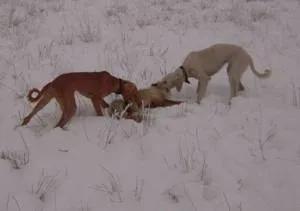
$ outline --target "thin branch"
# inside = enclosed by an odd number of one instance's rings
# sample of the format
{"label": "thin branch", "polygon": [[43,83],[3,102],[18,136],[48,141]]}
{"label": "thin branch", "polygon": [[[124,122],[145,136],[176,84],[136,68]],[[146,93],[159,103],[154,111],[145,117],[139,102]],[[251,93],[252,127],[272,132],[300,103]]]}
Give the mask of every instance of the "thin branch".
{"label": "thin branch", "polygon": [[231,207],[227,197],[225,193],[223,191],[223,196],[227,205],[228,209],[228,211],[231,211]]}
{"label": "thin branch", "polygon": [[84,134],[86,138],[87,141],[90,142],[90,139],[87,133],[86,126],[85,122],[83,121],[82,123]]}
{"label": "thin branch", "polygon": [[15,202],[18,208],[18,211],[21,211],[20,206],[16,198],[14,197],[16,196],[12,196],[12,198]]}
{"label": "thin branch", "polygon": [[8,211],[10,199],[10,194],[8,194],[8,197],[6,203],[6,210]]}
{"label": "thin branch", "polygon": [[184,186],[184,192],[186,196],[190,202],[195,211],[197,211],[197,207],[195,205],[188,192],[186,188],[186,186]]}
{"label": "thin branch", "polygon": [[29,154],[30,154],[29,149],[27,142],[26,142],[24,137],[22,133],[19,131],[18,132],[24,145],[26,150],[28,153]]}
{"label": "thin branch", "polygon": [[169,163],[167,159],[164,155],[162,155],[163,159],[166,164],[167,168],[171,170],[172,168]]}

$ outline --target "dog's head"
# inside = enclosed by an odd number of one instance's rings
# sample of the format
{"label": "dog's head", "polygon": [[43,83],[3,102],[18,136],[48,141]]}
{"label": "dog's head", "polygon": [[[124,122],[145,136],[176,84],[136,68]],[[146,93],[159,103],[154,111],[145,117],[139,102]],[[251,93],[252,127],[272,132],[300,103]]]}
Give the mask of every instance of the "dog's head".
{"label": "dog's head", "polygon": [[129,81],[120,79],[120,88],[117,94],[121,94],[122,95],[124,100],[136,102],[138,106],[141,106],[142,104],[140,96],[139,98],[138,90],[135,84]]}
{"label": "dog's head", "polygon": [[164,90],[170,91],[171,89],[175,87],[178,92],[180,92],[182,88],[183,82],[184,81],[178,80],[171,81],[167,79],[162,79],[162,80],[152,84],[150,85],[156,87],[160,89],[166,89]]}
{"label": "dog's head", "polygon": [[183,73],[182,69],[181,68],[177,68],[174,72],[168,74],[159,81],[155,83],[154,83],[151,85],[160,88],[166,88],[170,90],[171,89],[175,87],[178,92],[180,92],[182,88],[184,82],[188,83],[188,84],[190,83],[188,79],[187,79]]}

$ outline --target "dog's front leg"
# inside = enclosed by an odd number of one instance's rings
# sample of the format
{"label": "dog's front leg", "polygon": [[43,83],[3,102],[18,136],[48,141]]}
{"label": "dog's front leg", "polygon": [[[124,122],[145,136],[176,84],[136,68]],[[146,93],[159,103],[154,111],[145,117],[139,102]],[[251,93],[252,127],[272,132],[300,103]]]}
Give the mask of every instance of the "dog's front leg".
{"label": "dog's front leg", "polygon": [[201,79],[198,80],[197,93],[197,102],[199,105],[201,101],[205,94],[206,90],[209,80]]}
{"label": "dog's front leg", "polygon": [[95,109],[98,116],[102,116],[103,114],[102,109],[108,107],[108,105],[103,99],[98,97],[95,97],[91,99]]}
{"label": "dog's front leg", "polygon": [[109,105],[104,99],[100,99],[101,106],[104,108],[110,107],[109,106]]}

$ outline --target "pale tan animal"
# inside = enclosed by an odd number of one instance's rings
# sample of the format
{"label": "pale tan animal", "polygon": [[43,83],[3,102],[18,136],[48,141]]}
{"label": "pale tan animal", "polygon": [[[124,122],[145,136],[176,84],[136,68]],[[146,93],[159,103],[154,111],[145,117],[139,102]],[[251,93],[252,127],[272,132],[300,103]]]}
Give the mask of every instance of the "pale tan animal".
{"label": "pale tan animal", "polygon": [[268,78],[271,74],[271,70],[267,69],[263,73],[259,73],[255,68],[251,57],[242,47],[231,44],[216,44],[199,51],[194,51],[189,53],[184,60],[181,66],[177,68],[174,72],[168,74],[156,83],[151,84],[158,87],[162,87],[170,89],[176,87],[177,91],[180,92],[183,84],[185,82],[189,84],[189,76],[198,80],[197,93],[197,103],[199,104],[205,94],[208,83],[210,80],[212,75],[216,74],[227,62],[227,70],[230,86],[230,93],[229,104],[231,103],[231,99],[236,96],[238,91],[243,91],[245,88],[241,82],[241,78],[243,74],[249,66],[255,76],[259,78]]}
{"label": "pale tan animal", "polygon": [[151,87],[140,89],[138,89],[138,95],[144,107],[154,108],[159,107],[166,107],[179,104],[183,102],[179,101],[175,101],[171,100],[168,99],[170,95],[170,89],[166,87],[165,87],[149,86]]}
{"label": "pale tan animal", "polygon": [[[170,92],[168,88],[161,87],[161,88],[154,86],[149,86],[151,87],[140,89],[138,91],[138,97],[141,101],[142,105],[142,107],[147,108],[165,107],[175,105],[182,103],[181,101],[175,101],[167,99],[170,96]],[[126,119],[132,119],[138,122],[142,122],[142,114],[141,109],[135,101],[129,100],[116,99],[109,104],[108,111],[109,116],[115,116],[118,118],[122,117]]]}

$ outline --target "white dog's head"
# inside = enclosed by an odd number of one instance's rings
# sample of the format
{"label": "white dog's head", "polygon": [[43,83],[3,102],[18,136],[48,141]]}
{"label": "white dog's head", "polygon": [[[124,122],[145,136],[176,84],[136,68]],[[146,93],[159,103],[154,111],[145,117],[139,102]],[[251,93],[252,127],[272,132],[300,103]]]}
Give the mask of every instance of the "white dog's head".
{"label": "white dog's head", "polygon": [[180,92],[182,88],[184,82],[190,84],[190,82],[188,79],[188,78],[183,71],[186,71],[182,68],[184,67],[178,67],[174,72],[170,73],[165,76],[159,81],[155,83],[152,84],[152,86],[155,86],[160,88],[164,88],[171,89],[175,87],[178,92]]}

